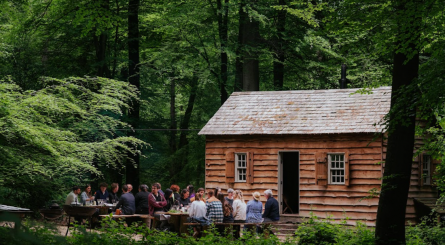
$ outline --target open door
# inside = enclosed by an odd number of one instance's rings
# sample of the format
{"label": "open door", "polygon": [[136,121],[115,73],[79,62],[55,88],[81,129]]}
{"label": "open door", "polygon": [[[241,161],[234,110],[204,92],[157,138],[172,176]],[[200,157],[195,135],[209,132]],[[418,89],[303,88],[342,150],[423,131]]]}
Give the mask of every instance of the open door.
{"label": "open door", "polygon": [[280,152],[280,178],[279,185],[280,213],[283,214],[299,214],[299,201],[300,197],[299,182],[299,152]]}

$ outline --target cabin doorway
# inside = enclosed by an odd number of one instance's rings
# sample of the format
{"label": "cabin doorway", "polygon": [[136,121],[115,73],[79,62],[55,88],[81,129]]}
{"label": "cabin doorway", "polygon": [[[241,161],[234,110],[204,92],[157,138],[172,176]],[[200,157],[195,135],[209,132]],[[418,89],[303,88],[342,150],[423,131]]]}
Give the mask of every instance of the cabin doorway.
{"label": "cabin doorway", "polygon": [[299,152],[295,151],[288,151],[279,153],[280,169],[279,191],[280,211],[281,214],[299,214],[299,202],[300,196],[299,183],[300,179],[299,162]]}

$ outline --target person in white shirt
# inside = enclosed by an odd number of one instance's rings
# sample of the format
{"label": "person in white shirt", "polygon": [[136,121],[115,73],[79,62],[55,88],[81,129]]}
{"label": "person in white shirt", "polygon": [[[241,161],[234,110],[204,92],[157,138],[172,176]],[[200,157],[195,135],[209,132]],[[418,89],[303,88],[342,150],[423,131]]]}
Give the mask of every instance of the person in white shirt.
{"label": "person in white shirt", "polygon": [[65,203],[65,205],[71,205],[71,203],[76,202],[80,203],[80,200],[78,200],[78,196],[81,192],[81,190],[79,186],[74,186],[72,190],[67,196]]}
{"label": "person in white shirt", "polygon": [[[206,211],[207,213],[205,201],[204,203],[203,198],[203,197],[201,193],[197,192],[195,197],[196,197],[194,202],[192,202],[188,210],[190,218],[201,218],[206,217]],[[200,232],[199,233],[200,227],[198,228],[197,226],[193,226],[194,232],[193,237],[197,238],[199,236]]]}
{"label": "person in white shirt", "polygon": [[[233,203],[232,208],[233,206],[233,213],[234,223],[245,223],[246,217],[246,210],[247,206],[243,198],[243,194],[241,190],[236,190],[234,193]],[[240,226],[235,226],[235,238],[239,238],[240,236],[240,229],[239,231]]]}
{"label": "person in white shirt", "polygon": [[202,201],[202,195],[201,193],[197,193],[196,195],[197,197],[195,201],[191,203],[189,210],[188,208],[189,215],[190,217],[195,218],[201,218],[206,216],[206,205],[204,201]]}

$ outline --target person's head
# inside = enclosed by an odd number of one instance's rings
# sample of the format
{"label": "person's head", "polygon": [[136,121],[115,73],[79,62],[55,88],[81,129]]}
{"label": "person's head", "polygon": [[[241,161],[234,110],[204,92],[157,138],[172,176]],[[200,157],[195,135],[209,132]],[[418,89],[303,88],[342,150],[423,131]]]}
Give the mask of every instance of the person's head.
{"label": "person's head", "polygon": [[224,203],[225,202],[224,198],[224,194],[220,193],[218,193],[217,198],[218,199],[222,202],[220,203]]}
{"label": "person's head", "polygon": [[172,184],[170,188],[174,193],[178,193],[180,189],[181,188],[177,185],[173,184],[173,186]]}
{"label": "person's head", "polygon": [[158,191],[159,191],[160,187],[157,183],[153,183],[155,184],[152,184],[152,193],[156,195],[157,195]]}
{"label": "person's head", "polygon": [[187,188],[190,194],[196,193],[194,191],[194,189],[193,185],[189,185],[188,187],[187,185]]}
{"label": "person's head", "polygon": [[131,192],[133,190],[133,186],[131,184],[127,184],[128,190],[128,192]]}
{"label": "person's head", "polygon": [[129,188],[128,185],[123,185],[122,188],[123,193],[125,193],[129,192]]}
{"label": "person's head", "polygon": [[216,198],[221,191],[221,188],[217,187],[216,187],[214,191],[214,196],[215,194]]}
{"label": "person's head", "polygon": [[113,193],[117,193],[119,188],[119,187],[118,183],[112,183],[111,186],[111,190]]}
{"label": "person's head", "polygon": [[270,189],[268,189],[264,191],[264,195],[266,198],[267,199],[273,196],[272,190]]}
{"label": "person's head", "polygon": [[234,190],[231,188],[229,188],[227,192],[229,194],[227,194],[229,199],[232,199],[233,198]]}
{"label": "person's head", "polygon": [[139,187],[139,192],[142,192],[140,191],[144,192],[148,192],[148,186],[145,184],[141,184]]}
{"label": "person's head", "polygon": [[91,192],[91,185],[89,184],[88,183],[85,187],[85,192],[88,194],[92,193]]}
{"label": "person's head", "polygon": [[73,193],[77,195],[81,193],[81,188],[78,186],[73,186],[72,191],[73,189]]}
{"label": "person's head", "polygon": [[101,184],[100,182],[100,186],[99,184],[100,190],[104,193],[105,192],[108,186],[108,184],[104,182],[102,182]]}
{"label": "person's head", "polygon": [[196,192],[195,201],[202,201],[203,197],[203,193],[202,195],[201,192],[198,192],[197,194]]}
{"label": "person's head", "polygon": [[162,188],[160,183],[159,182],[155,183],[159,186],[158,189],[161,190]]}
{"label": "person's head", "polygon": [[240,190],[236,190],[234,193],[234,199],[238,199],[244,202],[243,195],[242,191]]}
{"label": "person's head", "polygon": [[209,190],[207,193],[207,194],[209,198],[214,196],[214,191],[213,190]]}
{"label": "person's head", "polygon": [[189,196],[189,191],[187,189],[183,189],[181,192],[181,198],[184,199],[188,198]]}
{"label": "person's head", "polygon": [[204,188],[200,188],[197,190],[198,191],[196,192],[201,194],[201,198],[198,199],[204,198],[204,194],[205,192]]}
{"label": "person's head", "polygon": [[255,201],[259,201],[261,196],[259,192],[255,192],[252,194]]}
{"label": "person's head", "polygon": [[171,189],[167,188],[164,193],[164,197],[167,199],[168,199],[172,196],[173,192]]}

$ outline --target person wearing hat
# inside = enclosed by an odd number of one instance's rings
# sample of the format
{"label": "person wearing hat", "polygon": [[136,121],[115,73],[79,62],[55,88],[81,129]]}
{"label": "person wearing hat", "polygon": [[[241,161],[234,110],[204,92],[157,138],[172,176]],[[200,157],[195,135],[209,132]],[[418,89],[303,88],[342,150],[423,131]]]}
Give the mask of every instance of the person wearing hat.
{"label": "person wearing hat", "polygon": [[272,190],[269,189],[264,192],[264,196],[265,196],[267,200],[265,206],[265,210],[262,216],[264,218],[264,222],[270,222],[279,221],[280,218],[279,213],[279,205],[277,200],[273,197]]}
{"label": "person wearing hat", "polygon": [[246,223],[261,223],[263,222],[262,213],[262,203],[260,200],[260,193],[258,192],[254,192],[253,195],[253,200],[251,200],[247,203],[246,214]]}
{"label": "person wearing hat", "polygon": [[233,196],[234,190],[231,188],[229,188],[227,192],[227,195],[229,196],[225,197],[225,201],[227,201],[230,205],[231,206],[233,207]]}

